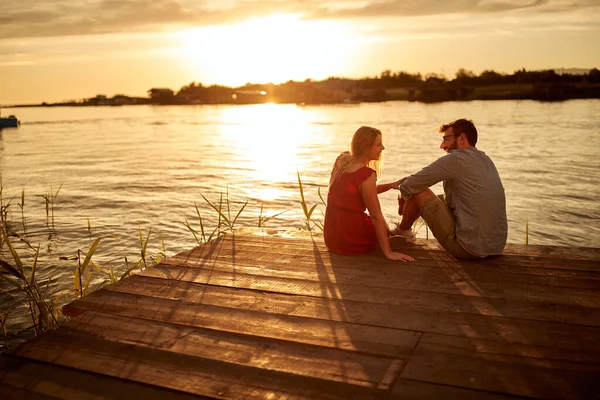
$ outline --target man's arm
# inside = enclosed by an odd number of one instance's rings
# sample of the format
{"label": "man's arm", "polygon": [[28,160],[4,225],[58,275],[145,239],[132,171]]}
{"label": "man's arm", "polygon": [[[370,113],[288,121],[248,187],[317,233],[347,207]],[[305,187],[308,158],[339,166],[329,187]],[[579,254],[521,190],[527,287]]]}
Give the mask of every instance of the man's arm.
{"label": "man's arm", "polygon": [[418,172],[406,178],[400,185],[400,190],[403,198],[407,200],[414,194],[421,192],[441,181],[452,179],[456,175],[457,161],[457,153],[451,152],[435,161]]}

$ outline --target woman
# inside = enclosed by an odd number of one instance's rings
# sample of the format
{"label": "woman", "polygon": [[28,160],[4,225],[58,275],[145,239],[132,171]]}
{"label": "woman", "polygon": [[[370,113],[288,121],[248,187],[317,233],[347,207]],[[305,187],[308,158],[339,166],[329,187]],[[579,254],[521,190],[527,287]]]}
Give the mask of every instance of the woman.
{"label": "woman", "polygon": [[[376,180],[381,164],[381,154],[384,149],[381,132],[377,129],[371,127],[362,126],[353,135],[350,152],[342,153],[336,160],[330,177],[328,200],[325,217],[324,228],[324,239],[329,250],[335,253],[349,255],[355,255],[368,253],[379,245],[387,259],[403,261],[414,261],[411,256],[391,251],[388,236],[388,226],[383,216],[377,195],[397,186],[399,182],[377,185]],[[365,209],[369,210],[370,216],[365,213]]]}

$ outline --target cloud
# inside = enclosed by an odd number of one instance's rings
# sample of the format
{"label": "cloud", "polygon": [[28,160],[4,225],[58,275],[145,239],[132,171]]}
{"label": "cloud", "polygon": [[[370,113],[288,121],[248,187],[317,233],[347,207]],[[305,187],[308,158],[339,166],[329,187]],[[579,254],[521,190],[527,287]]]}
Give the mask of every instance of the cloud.
{"label": "cloud", "polygon": [[473,14],[489,14],[522,10],[528,10],[534,12],[563,12],[568,11],[572,12],[581,9],[600,6],[600,2],[596,0],[447,0],[443,1],[433,0],[376,0],[367,2],[361,1],[329,2],[312,12],[312,16],[324,18],[356,18],[428,16],[454,13]]}
{"label": "cloud", "polygon": [[142,32],[166,30],[183,27],[229,24],[256,17],[277,13],[300,13],[307,19],[324,19],[333,18],[344,19],[401,17],[439,15],[454,13],[473,14],[506,12],[524,10],[535,12],[573,12],[579,9],[600,6],[599,0],[443,0],[332,0],[326,1],[308,0],[95,0],[76,2],[69,0],[23,0],[16,2],[9,0],[0,0],[0,38],[7,39],[12,38],[83,35],[128,32]]}

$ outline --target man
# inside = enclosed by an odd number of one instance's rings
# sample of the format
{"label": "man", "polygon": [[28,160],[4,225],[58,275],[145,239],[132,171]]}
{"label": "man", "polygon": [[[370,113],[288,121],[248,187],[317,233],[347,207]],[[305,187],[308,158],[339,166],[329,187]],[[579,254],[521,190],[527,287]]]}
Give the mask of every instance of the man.
{"label": "man", "polygon": [[[400,185],[399,212],[402,216],[402,221],[392,233],[404,237],[408,241],[415,240],[410,228],[421,215],[438,241],[449,253],[460,259],[476,259],[492,255],[502,254],[507,239],[507,224],[504,188],[495,165],[487,155],[475,147],[478,137],[477,130],[471,120],[459,119],[451,123],[442,125],[439,130],[443,134],[440,148],[448,153],[417,173],[403,179]],[[428,188],[442,180],[445,195],[438,197]]]}

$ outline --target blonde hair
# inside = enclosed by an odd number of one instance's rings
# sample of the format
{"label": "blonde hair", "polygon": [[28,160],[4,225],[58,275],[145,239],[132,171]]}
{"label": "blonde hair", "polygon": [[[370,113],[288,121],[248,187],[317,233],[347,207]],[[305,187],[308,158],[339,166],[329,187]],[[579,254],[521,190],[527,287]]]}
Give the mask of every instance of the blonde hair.
{"label": "blonde hair", "polygon": [[[382,135],[381,131],[375,128],[367,126],[362,126],[357,129],[353,135],[349,152],[344,152],[339,155],[336,160],[331,175],[329,184],[330,188],[343,174],[347,172],[351,163],[363,155],[375,142],[378,136]],[[368,166],[376,171],[376,177],[380,176],[383,168],[383,152],[382,155],[378,160],[370,160]]]}

